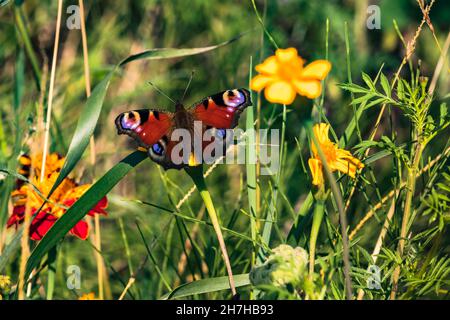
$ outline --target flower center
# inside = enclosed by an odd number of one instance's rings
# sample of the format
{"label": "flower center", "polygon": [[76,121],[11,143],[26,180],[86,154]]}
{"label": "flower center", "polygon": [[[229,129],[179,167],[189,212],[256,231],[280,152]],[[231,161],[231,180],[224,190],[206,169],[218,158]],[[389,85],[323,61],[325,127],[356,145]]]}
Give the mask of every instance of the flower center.
{"label": "flower center", "polygon": [[298,77],[302,69],[302,64],[301,66],[299,59],[294,59],[296,60],[285,61],[279,65],[279,73],[280,77],[284,79],[289,81]]}

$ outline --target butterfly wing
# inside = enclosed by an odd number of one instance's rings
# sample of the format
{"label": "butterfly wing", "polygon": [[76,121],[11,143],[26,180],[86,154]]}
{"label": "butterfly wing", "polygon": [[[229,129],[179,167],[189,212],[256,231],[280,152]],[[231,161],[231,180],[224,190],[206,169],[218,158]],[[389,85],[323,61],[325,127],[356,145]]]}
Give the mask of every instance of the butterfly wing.
{"label": "butterfly wing", "polygon": [[[184,163],[176,164],[171,160],[171,155],[173,148],[180,142],[171,140],[171,136],[174,129],[176,129],[176,115],[171,113],[155,110],[142,109],[122,113],[115,120],[116,126],[119,134],[127,134],[136,140],[140,146],[148,150],[149,157],[154,161],[161,165],[166,169],[174,168],[179,169],[191,165],[197,165],[197,159],[189,157],[189,164]],[[245,89],[234,89],[218,93],[206,98],[195,104],[188,111],[192,120],[202,121],[201,135],[208,129],[217,129],[217,134],[222,135],[225,129],[232,129],[237,125],[240,115],[245,108],[251,104],[250,93]],[[202,150],[211,143],[209,142],[202,142]],[[195,128],[188,128],[192,134]],[[193,137],[199,139],[203,137]],[[197,132],[193,135],[199,135]]]}
{"label": "butterfly wing", "polygon": [[231,129],[237,126],[240,115],[245,108],[251,105],[251,100],[249,91],[242,88],[240,89],[233,89],[224,91],[203,99],[194,105],[192,109],[190,109],[193,115],[195,120],[200,120],[208,127],[219,129]]}
{"label": "butterfly wing", "polygon": [[139,110],[135,110],[122,113],[116,118],[115,123],[119,134],[127,134],[136,140],[141,147],[148,148],[159,141],[161,138],[169,133],[173,126],[173,114],[156,110],[143,109]]}
{"label": "butterfly wing", "polygon": [[194,121],[202,121],[202,136],[206,138],[205,131],[210,130],[210,137],[207,141],[203,140],[202,145],[202,151],[213,146],[213,142],[218,139],[221,141],[222,147],[221,154],[215,153],[215,151],[209,156],[209,160],[205,159],[202,160],[210,163],[221,156],[226,154],[226,141],[230,139],[226,134],[226,130],[236,128],[240,115],[246,107],[251,105],[251,101],[250,92],[244,88],[227,90],[210,96],[203,99],[188,110],[193,116]]}
{"label": "butterfly wing", "polygon": [[174,126],[174,114],[157,110],[142,109],[140,110],[135,110],[122,113],[116,118],[115,123],[119,134],[125,134],[130,136],[142,147],[148,150],[149,157],[154,161],[160,164],[166,169],[176,167],[170,159],[170,151],[173,146],[174,142],[170,141],[170,136]]}

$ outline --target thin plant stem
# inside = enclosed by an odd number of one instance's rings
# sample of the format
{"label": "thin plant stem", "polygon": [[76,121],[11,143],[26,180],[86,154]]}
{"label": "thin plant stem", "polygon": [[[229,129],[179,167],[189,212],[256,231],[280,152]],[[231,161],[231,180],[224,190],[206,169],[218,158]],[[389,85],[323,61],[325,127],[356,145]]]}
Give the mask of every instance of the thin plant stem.
{"label": "thin plant stem", "polygon": [[309,274],[311,277],[314,271],[315,259],[315,252],[318,235],[323,218],[324,214],[325,204],[325,199],[321,199],[317,198],[316,201],[313,214],[313,218],[311,230],[310,234],[309,249]]}
{"label": "thin plant stem", "polygon": [[[24,285],[25,287],[25,275],[27,260],[29,256],[30,252],[29,243],[29,229],[31,222],[31,207],[28,200],[25,205],[25,209],[23,227],[23,231],[21,239],[21,256],[19,270],[18,293],[18,300],[24,300],[25,298]],[[34,168],[30,168],[30,179],[33,179],[34,173]],[[27,192],[27,200],[31,195],[31,188],[29,188]]]}
{"label": "thin plant stem", "polygon": [[45,127],[44,132],[43,152],[42,161],[40,180],[42,182],[45,176],[45,165],[49,147],[49,137],[51,120],[53,101],[54,81],[55,83],[56,66],[59,44],[59,38],[61,25],[62,7],[62,0],[58,0],[58,8],[56,28],[54,43],[52,62],[49,90],[48,98],[48,102]]}
{"label": "thin plant stem", "polygon": [[210,194],[207,188],[203,175],[203,171],[202,166],[197,166],[195,167],[189,167],[185,170],[193,180],[197,187],[203,200],[208,213],[215,232],[217,237],[227,270],[229,283],[232,294],[234,297],[236,294],[236,289],[232,271],[231,265],[227,251],[223,236],[216,211]]}
{"label": "thin plant stem", "polygon": [[260,24],[263,29],[269,40],[276,49],[278,49],[279,48],[276,42],[272,36],[268,31],[256,7],[255,1],[253,0],[251,0],[254,11]]}
{"label": "thin plant stem", "polygon": [[[83,52],[84,77],[85,81],[85,89],[87,98],[89,98],[91,94],[91,86],[90,77],[89,58],[87,40],[87,36],[85,22],[84,0],[79,0],[81,29],[81,33]],[[104,300],[104,281],[106,281],[105,274],[105,267],[100,253],[96,251],[95,254],[97,269],[99,299]],[[101,230],[100,219],[99,215],[94,215],[94,245],[101,253]],[[92,166],[94,167],[96,162],[96,158],[95,143],[94,136],[91,136],[90,141],[90,161]]]}
{"label": "thin plant stem", "polygon": [[[399,242],[397,251],[400,257],[402,257],[405,245],[407,233],[409,228],[409,224],[412,211],[412,201],[414,196],[416,184],[416,179],[421,159],[424,146],[423,146],[421,142],[418,142],[413,155],[413,161],[412,165],[408,169],[405,201]],[[395,269],[392,276],[392,288],[390,296],[390,299],[393,300],[396,298],[396,294],[398,290],[398,283],[401,269],[399,264]]]}
{"label": "thin plant stem", "polygon": [[[371,256],[373,264],[376,264],[377,259],[382,247],[384,239],[387,233],[390,223],[395,212],[395,207],[396,199],[398,195],[398,190],[396,190],[397,192],[396,191],[397,196],[393,199],[392,198],[391,206],[387,215],[385,221],[378,237],[377,240],[376,244],[372,253]],[[358,291],[357,300],[361,300],[365,297],[364,296],[365,293],[363,289],[359,289]]]}
{"label": "thin plant stem", "polygon": [[27,55],[30,60],[33,71],[34,76],[36,85],[39,91],[41,88],[42,81],[41,78],[41,72],[39,66],[38,60],[34,51],[29,35],[24,22],[23,9],[22,5],[14,6],[14,11],[17,30],[23,42]]}

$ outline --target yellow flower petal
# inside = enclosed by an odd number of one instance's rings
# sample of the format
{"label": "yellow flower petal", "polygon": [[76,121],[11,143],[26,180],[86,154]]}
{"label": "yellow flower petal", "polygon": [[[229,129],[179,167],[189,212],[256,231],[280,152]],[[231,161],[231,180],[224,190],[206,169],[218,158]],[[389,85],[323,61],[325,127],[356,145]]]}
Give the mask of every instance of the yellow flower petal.
{"label": "yellow flower petal", "polygon": [[315,136],[320,144],[324,144],[328,142],[330,142],[329,137],[329,131],[330,125],[326,123],[321,123],[314,125],[313,130]]}
{"label": "yellow flower petal", "polygon": [[341,158],[336,161],[335,160],[334,165],[335,169],[343,173],[348,175],[352,178],[355,178],[356,169],[357,169],[355,165],[350,161]]}
{"label": "yellow flower petal", "polygon": [[308,163],[313,179],[312,183],[317,186],[318,186],[322,185],[324,180],[323,177],[322,165],[319,159],[311,158],[308,160]]}
{"label": "yellow flower petal", "polygon": [[274,56],[270,56],[261,64],[255,66],[255,70],[259,72],[260,73],[268,75],[273,75],[277,74],[279,67],[278,69],[278,65],[277,58]]}
{"label": "yellow flower petal", "polygon": [[321,93],[321,83],[317,80],[300,80],[294,79],[292,82],[293,86],[294,86],[296,91],[301,95],[305,96],[310,99],[313,99],[319,97]]}
{"label": "yellow flower petal", "polygon": [[91,186],[91,184],[83,184],[85,185],[75,186],[68,190],[67,191],[62,197],[62,200],[74,199],[76,198],[77,199],[81,197]]}
{"label": "yellow flower petal", "polygon": [[325,60],[316,60],[307,65],[303,70],[300,76],[303,79],[307,78],[310,79],[322,80],[326,77],[329,72],[331,68],[331,64],[329,61]]}
{"label": "yellow flower petal", "polygon": [[295,99],[296,93],[293,87],[289,82],[283,81],[277,81],[268,85],[265,90],[265,96],[267,100],[273,103],[277,103],[284,104],[288,105],[293,103],[294,99]]}
{"label": "yellow flower petal", "polygon": [[269,82],[273,81],[273,78],[268,76],[262,75],[258,75],[254,77],[253,77],[250,84],[250,88],[255,91],[260,91],[269,84]]}
{"label": "yellow flower petal", "polygon": [[294,61],[298,57],[298,53],[296,49],[291,47],[292,48],[282,49],[277,49],[275,54],[277,58],[280,63],[288,63]]}

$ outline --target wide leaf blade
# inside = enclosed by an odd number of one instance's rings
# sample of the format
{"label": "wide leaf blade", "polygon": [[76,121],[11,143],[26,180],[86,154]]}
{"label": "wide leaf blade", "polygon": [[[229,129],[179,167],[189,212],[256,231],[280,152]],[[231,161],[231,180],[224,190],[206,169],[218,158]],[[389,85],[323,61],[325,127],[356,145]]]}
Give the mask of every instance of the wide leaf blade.
{"label": "wide leaf blade", "polygon": [[[193,295],[219,291],[222,290],[226,290],[230,288],[229,281],[227,276],[222,276],[224,277],[219,277],[199,280],[186,284],[180,286],[175,289],[171,292],[159,298],[163,300],[181,298]],[[246,286],[250,284],[249,274],[244,274],[234,275],[235,287],[241,287]]]}

